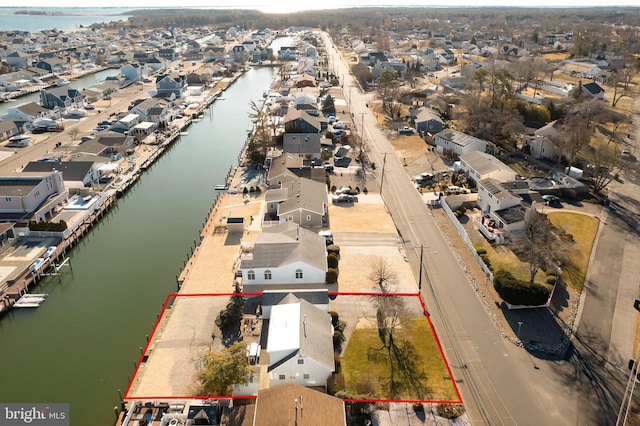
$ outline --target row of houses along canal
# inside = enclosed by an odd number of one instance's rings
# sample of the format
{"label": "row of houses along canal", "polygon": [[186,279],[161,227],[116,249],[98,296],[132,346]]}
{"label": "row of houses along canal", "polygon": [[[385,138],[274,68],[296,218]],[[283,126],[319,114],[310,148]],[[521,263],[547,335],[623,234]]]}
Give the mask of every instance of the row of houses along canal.
{"label": "row of houses along canal", "polygon": [[[250,69],[227,90],[223,99],[216,101],[205,113],[204,118],[189,128],[189,134],[173,145],[154,163],[78,245],[68,253],[73,268],[64,271],[60,277],[46,277],[33,292],[50,294],[47,300],[37,310],[13,310],[0,320],[0,357],[3,369],[0,402],[70,403],[71,425],[110,425],[115,421],[113,407],[119,405],[118,389],[125,390],[139,355],[139,347],[144,346],[167,294],[177,291],[176,277],[194,246],[194,242],[215,199],[214,184],[224,182],[230,167],[237,165],[238,155],[247,139],[247,129],[251,127],[249,101],[259,101],[264,90],[268,89],[278,70],[270,67]],[[279,45],[292,40],[277,39]]]}

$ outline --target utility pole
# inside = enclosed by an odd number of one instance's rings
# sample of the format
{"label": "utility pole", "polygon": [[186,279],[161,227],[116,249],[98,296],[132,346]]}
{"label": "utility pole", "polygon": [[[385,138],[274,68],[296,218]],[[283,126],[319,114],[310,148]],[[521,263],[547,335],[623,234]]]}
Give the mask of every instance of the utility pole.
{"label": "utility pole", "polygon": [[365,113],[363,112],[358,114],[362,115],[361,116],[361,130],[360,151],[360,155],[361,163],[364,169],[364,154],[363,156],[364,150],[364,140],[365,142],[364,135],[364,117]]}
{"label": "utility pole", "polygon": [[421,292],[422,284],[422,279],[423,259],[423,245],[421,245],[420,248],[420,263],[419,276],[419,280],[418,287],[419,293]]}
{"label": "utility pole", "polygon": [[380,191],[379,193],[382,194],[382,190],[384,181],[384,177],[386,161],[386,157],[387,153],[385,151],[383,158],[383,162],[381,178]]}

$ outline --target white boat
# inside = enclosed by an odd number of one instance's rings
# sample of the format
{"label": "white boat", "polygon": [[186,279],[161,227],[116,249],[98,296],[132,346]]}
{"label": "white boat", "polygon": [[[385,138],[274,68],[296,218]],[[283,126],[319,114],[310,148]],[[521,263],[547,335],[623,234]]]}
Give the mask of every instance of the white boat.
{"label": "white boat", "polygon": [[59,126],[59,125],[58,121],[52,119],[46,118],[40,118],[33,121],[33,126],[36,127],[48,127]]}
{"label": "white boat", "polygon": [[39,307],[48,295],[46,294],[24,294],[12,307],[19,308],[35,308]]}
{"label": "white boat", "polygon": [[228,185],[224,184],[220,184],[222,185],[217,185],[215,186],[215,190],[226,190],[228,189]]}
{"label": "white boat", "polygon": [[67,79],[65,78],[61,78],[57,80],[56,85],[57,86],[63,86],[68,84],[71,82]]}
{"label": "white boat", "polygon": [[84,116],[88,113],[87,112],[85,109],[79,108],[69,108],[71,109],[67,109],[67,114],[73,116]]}

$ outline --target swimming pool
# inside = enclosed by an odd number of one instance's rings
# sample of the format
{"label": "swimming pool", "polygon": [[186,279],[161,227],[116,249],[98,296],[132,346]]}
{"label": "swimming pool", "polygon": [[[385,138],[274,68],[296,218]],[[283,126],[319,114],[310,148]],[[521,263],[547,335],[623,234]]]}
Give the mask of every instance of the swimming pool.
{"label": "swimming pool", "polygon": [[65,209],[72,210],[85,210],[89,209],[92,205],[98,201],[99,197],[97,196],[80,196],[79,194],[75,194],[68,200],[68,204],[65,207]]}

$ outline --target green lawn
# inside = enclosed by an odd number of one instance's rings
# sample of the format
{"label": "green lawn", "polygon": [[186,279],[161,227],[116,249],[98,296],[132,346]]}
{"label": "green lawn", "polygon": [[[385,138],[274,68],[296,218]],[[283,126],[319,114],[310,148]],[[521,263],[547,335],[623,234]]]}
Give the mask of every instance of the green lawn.
{"label": "green lawn", "polygon": [[427,400],[438,400],[457,401],[458,397],[441,355],[426,319],[422,318],[410,318],[403,322],[402,328],[395,331],[394,340],[396,350],[391,353],[392,363],[389,362],[389,352],[384,346],[377,329],[356,329],[351,336],[341,363],[345,379],[346,390],[352,394],[371,394],[371,398],[382,399]]}
{"label": "green lawn", "polygon": [[[573,236],[574,243],[568,248],[570,264],[562,265],[563,278],[569,286],[581,292],[587,272],[589,259],[599,224],[599,220],[591,216],[567,212],[549,212],[548,216],[552,224],[556,227],[562,229]],[[516,277],[525,281],[529,281],[529,271],[528,264],[519,260],[507,246],[492,246],[487,242],[473,244],[476,249],[483,248],[487,250],[487,255],[494,271],[501,269],[509,271]],[[543,271],[538,271],[534,281],[541,284],[545,284],[545,275]]]}
{"label": "green lawn", "polygon": [[567,233],[573,236],[574,243],[569,253],[569,257],[570,263],[562,266],[563,274],[563,278],[568,285],[580,292],[582,291],[583,286],[586,276],[591,252],[599,226],[599,219],[594,217],[580,214],[559,212],[553,212],[548,214],[549,219],[555,227],[563,229]]}

